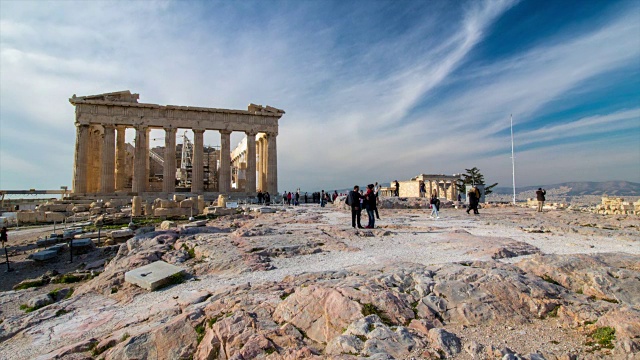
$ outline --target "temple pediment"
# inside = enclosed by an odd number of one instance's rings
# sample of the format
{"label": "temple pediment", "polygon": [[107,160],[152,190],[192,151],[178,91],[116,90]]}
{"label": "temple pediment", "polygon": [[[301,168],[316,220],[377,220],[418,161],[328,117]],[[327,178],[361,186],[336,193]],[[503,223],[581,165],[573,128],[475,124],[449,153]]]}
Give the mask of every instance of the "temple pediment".
{"label": "temple pediment", "polygon": [[280,109],[275,108],[270,106],[264,106],[251,103],[251,104],[248,105],[248,111],[252,113],[261,113],[266,112],[280,115],[285,114],[285,111]]}
{"label": "temple pediment", "polygon": [[77,101],[91,100],[106,101],[114,102],[137,103],[139,98],[139,94],[133,94],[128,90],[124,90],[126,91],[122,91],[93,95],[83,96],[79,97],[74,94],[69,100],[72,104]]}

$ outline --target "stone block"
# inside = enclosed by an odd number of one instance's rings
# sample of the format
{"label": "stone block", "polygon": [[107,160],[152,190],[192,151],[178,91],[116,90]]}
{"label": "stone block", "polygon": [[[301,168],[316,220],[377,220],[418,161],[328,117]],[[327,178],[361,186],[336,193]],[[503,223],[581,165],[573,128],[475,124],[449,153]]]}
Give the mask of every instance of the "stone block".
{"label": "stone block", "polygon": [[132,212],[133,216],[141,216],[142,214],[142,198],[139,196],[134,196],[132,200]]}
{"label": "stone block", "polygon": [[38,222],[46,222],[46,213],[44,212],[34,212],[35,217],[35,221]]}
{"label": "stone block", "polygon": [[90,208],[101,208],[103,207],[103,203],[101,202],[93,202],[90,204]]}
{"label": "stone block", "polygon": [[184,225],[184,228],[199,227],[206,226],[207,220],[201,220],[192,222],[189,223]]}
{"label": "stone block", "polygon": [[152,209],[152,205],[148,203],[145,203],[143,206],[144,215],[153,215]]}
{"label": "stone block", "polygon": [[66,244],[62,243],[61,244],[57,244],[48,248],[47,250],[50,250],[55,251],[58,253],[62,252],[66,247]]}
{"label": "stone block", "polygon": [[70,230],[65,230],[63,233],[63,239],[67,239],[74,238],[76,235],[81,234],[83,233],[82,229],[68,229]]}
{"label": "stone block", "polygon": [[178,194],[174,194],[173,199],[173,201],[178,202],[180,202],[186,199],[185,195]]}
{"label": "stone block", "polygon": [[163,261],[157,261],[152,263],[130,271],[125,273],[125,281],[151,291],[156,289],[164,285],[172,282],[172,277],[184,273],[184,269],[167,263]]}
{"label": "stone block", "polygon": [[30,255],[31,259],[38,261],[43,261],[48,260],[54,258],[58,256],[58,252],[54,250],[44,250]]}
{"label": "stone block", "polygon": [[16,216],[18,223],[30,223],[35,222],[35,216],[33,212],[29,211],[21,211],[16,213]]}
{"label": "stone block", "polygon": [[46,212],[45,214],[45,218],[47,222],[57,222],[59,223],[64,221],[65,217],[64,213],[56,212]]}
{"label": "stone block", "polygon": [[158,217],[162,216],[169,217],[186,216],[190,216],[191,212],[191,208],[159,208],[154,210],[154,216],[158,216]]}
{"label": "stone block", "polygon": [[221,195],[218,196],[217,205],[219,207],[226,207],[226,202],[227,198],[226,196],[221,194]]}
{"label": "stone block", "polygon": [[179,207],[182,208],[192,208],[194,205],[193,201],[189,199],[188,199],[181,201]]}
{"label": "stone block", "polygon": [[175,227],[177,226],[176,222],[172,221],[164,220],[160,225],[160,229],[163,230],[168,230],[173,227]]}
{"label": "stone block", "polygon": [[256,211],[257,211],[261,213],[275,213],[276,211],[276,209],[275,208],[267,207],[259,207],[261,208],[256,208],[255,212]]}
{"label": "stone block", "polygon": [[203,213],[205,206],[205,202],[204,197],[203,195],[199,195],[197,199],[197,205],[198,211],[199,213]]}
{"label": "stone block", "polygon": [[90,247],[94,247],[94,243],[93,243],[92,239],[88,238],[83,238],[81,239],[75,239],[71,241],[72,247],[75,248]]}
{"label": "stone block", "polygon": [[124,229],[122,230],[115,230],[110,232],[108,236],[115,240],[120,239],[128,238],[133,236],[134,234],[133,230],[129,229]]}
{"label": "stone block", "polygon": [[215,210],[214,214],[219,216],[232,215],[236,214],[238,212],[237,209],[233,208],[222,208],[220,207]]}
{"label": "stone block", "polygon": [[72,208],[72,212],[77,213],[81,212],[85,212],[89,210],[88,206],[84,205],[77,205]]}

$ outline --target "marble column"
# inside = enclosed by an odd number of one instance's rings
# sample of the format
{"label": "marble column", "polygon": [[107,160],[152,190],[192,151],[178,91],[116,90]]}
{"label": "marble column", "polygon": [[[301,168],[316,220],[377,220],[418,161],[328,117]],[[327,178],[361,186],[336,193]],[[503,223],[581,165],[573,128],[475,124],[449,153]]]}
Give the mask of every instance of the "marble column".
{"label": "marble column", "polygon": [[429,197],[430,199],[433,194],[432,182],[433,181],[429,180],[428,179],[429,189],[428,197]]}
{"label": "marble column", "polygon": [[72,187],[74,193],[87,193],[87,159],[88,149],[89,129],[89,125],[77,125],[74,165],[74,174]]}
{"label": "marble column", "polygon": [[225,130],[220,130],[221,140],[220,162],[219,179],[219,193],[228,193],[230,189],[230,137],[231,131]]}
{"label": "marble column", "polygon": [[105,194],[110,194],[114,192],[115,186],[115,127],[112,125],[104,125],[104,131],[102,153],[101,173],[100,182],[100,193]]}
{"label": "marble column", "polygon": [[115,174],[115,190],[117,191],[125,189],[126,177],[126,153],[125,136],[126,126],[116,126],[117,133],[116,144]]}
{"label": "marble column", "polygon": [[204,130],[194,129],[194,143],[193,147],[192,170],[192,175],[191,192],[196,193],[202,193],[204,188],[203,185],[203,152],[204,148],[203,141],[203,136]]}
{"label": "marble column", "polygon": [[277,142],[276,144],[277,133],[267,133],[268,149],[268,164],[267,185],[269,193],[273,195],[277,194],[278,183],[277,172]]}
{"label": "marble column", "polygon": [[150,147],[150,131],[151,129],[147,127],[145,137],[144,148],[145,164],[146,168],[144,182],[144,191],[150,191],[150,183],[149,178],[151,175],[151,170]]}
{"label": "marble column", "polygon": [[89,125],[89,131],[87,153],[86,193],[98,193],[100,190],[101,164],[102,154],[101,154],[103,139],[102,126],[96,125]]}
{"label": "marble column", "polygon": [[267,150],[266,139],[263,135],[260,140],[260,147],[261,151],[260,158],[261,165],[260,170],[260,184],[261,182],[260,188],[262,192],[265,192],[267,187],[266,181],[267,163]]}
{"label": "marble column", "polygon": [[246,132],[247,139],[247,143],[246,162],[247,167],[246,170],[246,180],[245,191],[252,196],[256,191],[256,140],[255,142],[256,132]]}
{"label": "marble column", "polygon": [[143,193],[146,189],[146,184],[148,177],[146,170],[147,169],[145,155],[147,155],[146,149],[147,139],[147,128],[139,125],[136,129],[134,163],[132,187],[132,191],[139,194]]}
{"label": "marble column", "polygon": [[262,188],[262,159],[261,140],[257,138],[256,143],[256,149],[257,161],[256,165],[257,175],[257,186],[256,190],[261,190]]}
{"label": "marble column", "polygon": [[168,193],[175,192],[176,164],[176,133],[177,129],[173,128],[165,128],[165,146],[164,155],[163,178],[163,192]]}

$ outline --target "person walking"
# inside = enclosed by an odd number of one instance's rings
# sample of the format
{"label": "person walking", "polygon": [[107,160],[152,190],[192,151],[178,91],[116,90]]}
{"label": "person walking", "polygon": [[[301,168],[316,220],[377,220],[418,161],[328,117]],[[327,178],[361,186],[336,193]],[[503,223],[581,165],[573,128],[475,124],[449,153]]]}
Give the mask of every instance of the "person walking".
{"label": "person walking", "polygon": [[425,181],[420,180],[419,183],[419,190],[420,198],[422,198],[426,196],[426,186],[424,182]]}
{"label": "person walking", "polygon": [[356,229],[356,224],[358,228],[363,228],[361,224],[361,209],[360,205],[361,201],[361,196],[359,191],[359,187],[357,184],[353,189],[347,196],[346,201],[347,205],[351,206],[352,223],[352,227]]}
{"label": "person walking", "polygon": [[323,190],[321,191],[320,200],[320,205],[321,207],[325,207],[325,200],[326,202],[325,196],[326,198],[325,191]]}
{"label": "person walking", "polygon": [[299,190],[298,190],[295,195],[295,206],[298,206],[299,205],[300,195],[300,194]]}
{"label": "person walking", "polygon": [[546,199],[545,196],[547,191],[541,188],[540,188],[536,191],[536,195],[538,204],[537,212],[542,212],[543,210],[544,203]]}
{"label": "person walking", "polygon": [[376,198],[374,190],[374,185],[370,183],[367,187],[367,193],[366,191],[364,202],[366,209],[368,217],[368,225],[365,227],[371,229],[375,227],[375,218],[374,214],[376,209],[377,209]]}
{"label": "person walking", "polygon": [[399,197],[399,190],[400,186],[398,181],[396,179],[395,182],[395,190],[394,195],[397,197]]}
{"label": "person walking", "polygon": [[257,197],[259,205],[260,204],[262,204],[263,200],[263,194],[261,190],[258,190]]}
{"label": "person walking", "polygon": [[475,215],[479,215],[478,208],[480,198],[479,191],[475,186],[471,188],[467,194],[469,202],[469,206],[466,212],[469,214],[470,210],[473,210]]}
{"label": "person walking", "polygon": [[431,197],[430,202],[432,211],[430,217],[433,218],[439,219],[439,209],[440,201],[437,196],[437,192],[434,192]]}

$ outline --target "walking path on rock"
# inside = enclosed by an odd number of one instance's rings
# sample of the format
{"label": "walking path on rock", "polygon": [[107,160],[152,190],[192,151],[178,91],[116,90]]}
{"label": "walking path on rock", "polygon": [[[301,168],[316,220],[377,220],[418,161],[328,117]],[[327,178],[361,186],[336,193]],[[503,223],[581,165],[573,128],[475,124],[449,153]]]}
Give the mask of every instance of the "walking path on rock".
{"label": "walking path on rock", "polygon": [[[200,275],[197,281],[190,281],[154,292],[144,293],[133,298],[129,303],[121,304],[106,296],[95,294],[87,294],[70,299],[56,305],[55,309],[66,308],[73,311],[65,315],[47,317],[40,312],[34,313],[42,317],[42,321],[36,325],[0,344],[0,358],[15,359],[33,358],[69,344],[92,338],[100,338],[110,334],[117,324],[127,323],[138,317],[148,313],[150,308],[156,306],[167,306],[180,294],[192,290],[205,290],[209,292],[231,285],[277,282],[288,276],[295,276],[305,273],[340,270],[354,266],[365,265],[377,266],[405,262],[412,262],[426,265],[477,260],[489,260],[491,255],[483,252],[482,239],[510,239],[537,247],[543,253],[566,254],[581,253],[622,252],[640,255],[640,237],[622,240],[615,236],[587,235],[576,233],[531,233],[523,231],[515,221],[512,226],[492,223],[493,219],[500,218],[506,209],[487,209],[479,216],[466,215],[462,210],[445,209],[438,220],[430,219],[426,210],[381,210],[382,220],[377,221],[378,229],[357,231],[349,226],[350,213],[332,209],[306,206],[288,210],[288,213],[303,213],[320,217],[317,223],[287,223],[278,225],[280,230],[322,229],[333,235],[348,234],[352,235],[341,239],[347,246],[360,250],[323,252],[297,256],[272,258],[273,270],[227,275]],[[281,219],[281,213],[261,215],[261,219]],[[517,209],[514,213],[530,214],[531,210]],[[538,215],[542,217],[554,217],[557,212]],[[509,262],[518,261],[522,256],[503,260]]]}

